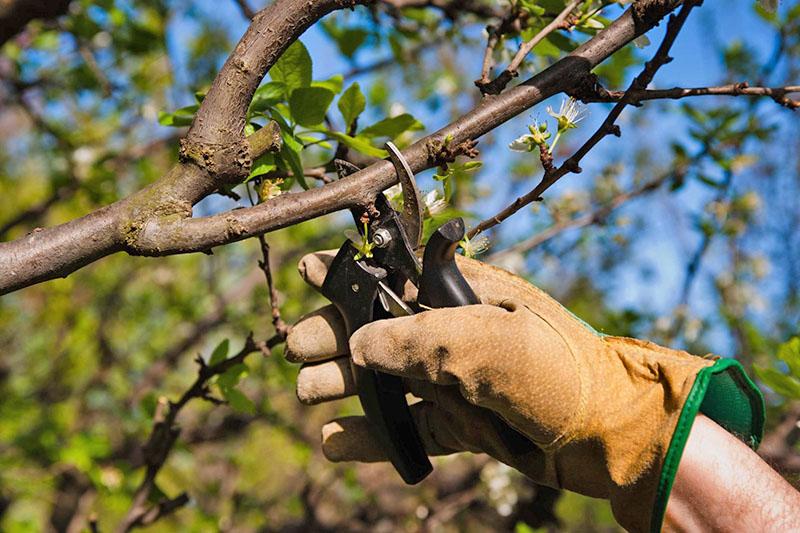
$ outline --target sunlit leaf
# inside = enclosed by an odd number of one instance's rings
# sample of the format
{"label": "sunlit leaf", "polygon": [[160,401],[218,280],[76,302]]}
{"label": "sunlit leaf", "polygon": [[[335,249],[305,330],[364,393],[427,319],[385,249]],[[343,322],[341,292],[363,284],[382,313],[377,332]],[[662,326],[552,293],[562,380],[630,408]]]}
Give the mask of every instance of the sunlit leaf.
{"label": "sunlit leaf", "polygon": [[405,113],[391,118],[386,118],[362,130],[359,134],[365,137],[386,137],[393,139],[403,133],[410,130],[419,130],[425,127],[410,114]]}
{"label": "sunlit leaf", "polygon": [[337,105],[343,117],[346,129],[349,130],[353,123],[364,110],[366,105],[366,99],[361,91],[358,83],[354,81],[340,97]]}
{"label": "sunlit leaf", "polygon": [[209,366],[213,366],[223,361],[227,358],[229,350],[229,339],[225,339],[219,343],[213,351],[209,359],[208,364]]}
{"label": "sunlit leaf", "polygon": [[328,89],[321,87],[308,87],[295,89],[291,94],[289,103],[292,115],[297,124],[307,127],[311,127],[319,124],[323,122],[327,111],[334,97],[334,93]]}
{"label": "sunlit leaf", "polygon": [[269,73],[273,81],[280,82],[284,84],[287,93],[290,94],[294,89],[306,87],[310,86],[312,79],[312,60],[304,44],[300,40],[296,40],[289,47],[270,70]]}

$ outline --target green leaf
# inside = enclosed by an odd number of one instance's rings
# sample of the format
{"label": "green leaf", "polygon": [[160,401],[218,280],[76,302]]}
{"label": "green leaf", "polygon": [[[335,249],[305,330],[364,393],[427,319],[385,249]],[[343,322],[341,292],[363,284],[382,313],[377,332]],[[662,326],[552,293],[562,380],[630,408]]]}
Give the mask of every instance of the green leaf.
{"label": "green leaf", "polygon": [[273,154],[264,154],[255,161],[247,180],[249,180],[255,177],[269,173],[277,168]]}
{"label": "green leaf", "polygon": [[320,87],[325,88],[331,91],[336,94],[341,93],[343,86],[343,77],[341,74],[337,74],[326,80],[319,81],[315,81],[311,83],[311,87]]}
{"label": "green leaf", "polygon": [[301,133],[296,134],[296,138],[305,145],[313,144],[320,147],[327,149],[333,149],[332,145],[328,142],[309,135]]}
{"label": "green leaf", "polygon": [[239,363],[226,370],[225,372],[217,377],[217,385],[223,390],[232,388],[236,386],[241,378],[249,369],[245,363]]}
{"label": "green leaf", "polygon": [[297,141],[292,134],[282,130],[281,134],[284,141],[279,155],[292,171],[293,176],[302,187],[307,190],[309,188],[304,175],[304,170],[301,159],[299,154],[302,149],[302,144]]}
{"label": "green leaf", "polygon": [[222,389],[223,395],[231,407],[236,411],[248,414],[255,414],[255,405],[251,400],[240,391],[234,388]]}
{"label": "green leaf", "polygon": [[305,46],[300,40],[296,40],[281,56],[269,72],[273,81],[284,83],[287,96],[294,90],[298,88],[309,87],[312,80],[312,60]]}
{"label": "green leaf", "polygon": [[797,380],[772,368],[766,368],[754,366],[754,370],[758,378],[777,393],[789,399],[800,398],[800,381]]}
{"label": "green leaf", "polygon": [[354,81],[341,96],[337,104],[345,123],[345,129],[349,131],[353,123],[364,110],[366,105],[366,100],[362,92],[358,83]]}
{"label": "green leaf", "polygon": [[384,119],[366,128],[360,132],[360,135],[367,137],[386,137],[393,139],[408,130],[418,130],[423,129],[423,125],[409,114],[405,113],[391,118]]}
{"label": "green leaf", "polygon": [[327,134],[351,148],[366,155],[379,158],[384,158],[388,156],[387,152],[384,150],[373,146],[368,138],[360,136],[353,137],[340,132],[328,131]]}
{"label": "green leaf", "polygon": [[800,337],[795,337],[780,345],[777,352],[777,357],[782,361],[786,363],[790,371],[790,373],[796,377],[800,378]]}
{"label": "green leaf", "polygon": [[342,30],[336,39],[337,44],[342,54],[349,58],[352,58],[357,50],[363,45],[369,35],[369,34],[366,30],[359,28],[347,28]]}
{"label": "green leaf", "polygon": [[570,52],[577,47],[577,43],[560,33],[552,33],[545,39],[550,41],[556,47],[565,52]]}
{"label": "green leaf", "polygon": [[209,359],[208,365],[213,366],[223,361],[227,358],[229,350],[229,339],[225,339],[219,343],[212,353]]}
{"label": "green leaf", "polygon": [[324,121],[325,115],[334,97],[334,92],[322,87],[306,87],[295,89],[291,94],[289,103],[292,115],[296,123],[306,127],[311,127],[320,124]]}
{"label": "green leaf", "polygon": [[286,85],[280,82],[272,81],[264,84],[257,89],[255,93],[249,109],[249,113],[263,112],[278,103],[284,100],[284,96],[286,92]]}
{"label": "green leaf", "polygon": [[196,113],[199,108],[199,105],[191,105],[179,109],[173,112],[173,113],[159,112],[158,118],[159,124],[164,126],[181,127],[190,125],[194,119]]}

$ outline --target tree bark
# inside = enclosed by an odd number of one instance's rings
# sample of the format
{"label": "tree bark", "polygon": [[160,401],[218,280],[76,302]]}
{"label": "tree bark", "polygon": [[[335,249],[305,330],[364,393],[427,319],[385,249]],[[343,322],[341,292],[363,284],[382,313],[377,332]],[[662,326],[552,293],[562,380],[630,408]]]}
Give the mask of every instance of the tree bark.
{"label": "tree bark", "polygon": [[[392,164],[382,160],[340,181],[303,192],[285,194],[257,206],[202,218],[191,218],[191,206],[231,179],[239,180],[259,151],[253,148],[253,136],[244,141],[244,123],[247,107],[260,81],[285,48],[315,21],[333,10],[365,2],[350,0],[279,0],[260,12],[218,75],[182,145],[182,162],[156,183],[130,197],[80,219],[50,229],[38,230],[20,240],[0,244],[0,294],[70,273],[103,256],[123,250],[131,254],[155,256],[202,251],[308,220],[337,210],[369,204],[379,192],[397,182]],[[403,152],[415,173],[438,164],[443,140],[449,137],[451,147],[476,139],[547,98],[575,86],[596,65],[656,24],[670,11],[681,4],[680,0],[641,0],[610,25],[560,61],[534,77],[496,96],[486,96],[476,108],[452,123],[413,144]],[[261,141],[256,144],[275,148],[276,144]]]}
{"label": "tree bark", "polygon": [[31,21],[35,19],[49,19],[57,17],[66,13],[71,0],[0,0],[0,47],[16,35]]}

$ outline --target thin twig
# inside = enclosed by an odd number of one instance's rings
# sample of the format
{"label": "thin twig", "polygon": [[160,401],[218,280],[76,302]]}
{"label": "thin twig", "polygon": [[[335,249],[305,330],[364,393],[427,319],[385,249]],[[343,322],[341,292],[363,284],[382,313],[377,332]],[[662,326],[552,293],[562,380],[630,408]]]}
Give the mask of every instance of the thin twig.
{"label": "thin twig", "polygon": [[278,303],[278,294],[274,284],[269,261],[270,248],[263,234],[258,236],[260,247],[262,254],[262,260],[259,260],[258,265],[264,273],[269,293],[269,301],[271,310],[272,322],[278,337],[285,340],[289,328],[287,324],[282,320]]}
{"label": "thin twig", "polygon": [[[631,91],[628,96],[632,102],[639,102],[660,99],[679,99],[689,97],[710,95],[723,96],[733,96],[770,97],[778,103],[790,109],[800,108],[800,100],[795,100],[788,97],[789,94],[800,93],[800,85],[792,85],[781,87],[752,87],[746,82],[710,87],[681,88],[677,87],[668,89],[650,89]],[[579,98],[585,102],[619,102],[625,95],[624,91],[603,91],[603,94],[586,95]]]}
{"label": "thin twig", "polygon": [[584,227],[604,221],[614,211],[630,200],[657,190],[660,186],[675,175],[675,171],[670,171],[631,190],[620,193],[594,210],[577,217],[557,223],[534,235],[505,249],[492,253],[487,259],[491,261],[497,261],[511,254],[517,254],[524,253],[554,238],[565,231]]}
{"label": "thin twig", "polygon": [[521,31],[521,18],[524,14],[515,7],[512,7],[496,26],[491,24],[486,27],[487,37],[487,44],[485,48],[480,78],[474,82],[484,95],[489,91],[485,88],[491,84],[490,76],[493,65],[493,56],[494,50],[503,35],[515,31]]}
{"label": "thin twig", "polygon": [[251,8],[247,2],[247,0],[234,0],[239,7],[242,13],[247,19],[251,20],[256,16],[256,11]]}
{"label": "thin twig", "polygon": [[659,68],[670,61],[669,52],[686,19],[693,8],[700,4],[703,0],[688,0],[683,5],[679,13],[670,16],[666,34],[654,57],[646,63],[644,69],[632,82],[626,93],[614,107],[601,125],[589,139],[568,159],[559,167],[552,170],[547,170],[539,183],[532,191],[518,198],[512,203],[495,215],[481,222],[468,233],[468,237],[472,238],[478,234],[499,224],[509,217],[534,201],[540,200],[542,193],[548,189],[561,178],[568,173],[581,173],[579,163],[602,139],[611,134],[617,136],[621,135],[620,129],[615,123],[624,108],[634,102],[627,94],[632,91],[644,90],[652,80]]}
{"label": "thin twig", "polygon": [[[505,32],[503,25],[486,27],[489,35],[483,61],[481,79],[475,82],[483,94],[499,94],[518,73],[518,69],[526,56],[532,49],[555,30],[568,28],[572,26],[570,16],[582,0],[573,0],[541,30],[529,40],[521,44],[517,52],[508,67],[493,80],[489,82],[489,75],[492,64],[492,53],[501,35]],[[511,20],[517,20],[520,15],[513,10],[509,16]]]}
{"label": "thin twig", "polygon": [[131,506],[116,530],[126,532],[142,526],[151,524],[156,520],[174,512],[190,501],[186,493],[173,498],[167,498],[150,507],[147,503],[156,487],[156,477],[168,458],[180,434],[180,429],[175,423],[178,415],[183,407],[190,401],[197,398],[212,399],[207,383],[212,378],[243,362],[248,355],[256,351],[267,352],[265,342],[255,342],[251,333],[246,339],[244,347],[235,355],[210,367],[199,355],[196,361],[199,366],[198,376],[190,388],[174,403],[162,398],[156,410],[154,427],[142,451],[146,468],[145,476],[134,494]]}
{"label": "thin twig", "polygon": [[521,44],[516,54],[506,69],[512,76],[516,76],[519,67],[527,55],[533,48],[554,31],[561,29],[567,29],[573,25],[568,22],[568,18],[581,2],[583,0],[573,0],[548,24],[533,37],[529,40]]}

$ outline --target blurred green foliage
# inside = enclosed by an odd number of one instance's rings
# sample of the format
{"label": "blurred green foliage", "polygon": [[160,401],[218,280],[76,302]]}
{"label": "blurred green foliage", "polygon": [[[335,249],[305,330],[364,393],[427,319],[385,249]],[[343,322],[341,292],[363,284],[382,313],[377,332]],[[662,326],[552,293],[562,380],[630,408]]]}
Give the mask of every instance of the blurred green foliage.
{"label": "blurred green foliage", "polygon": [[[797,117],[770,99],[705,98],[680,102],[654,102],[625,113],[622,141],[611,140],[586,163],[583,175],[567,178],[541,201],[501,226],[483,256],[536,282],[601,332],[639,336],[698,352],[735,356],[756,373],[768,396],[772,425],[800,394],[800,235],[800,144]],[[71,275],[0,298],[0,529],[5,531],[82,530],[93,515],[103,531],[121,522],[144,475],[142,450],[160,405],[177,400],[196,378],[198,353],[211,365],[237,352],[250,330],[261,340],[274,335],[257,242],[244,242],[213,250],[214,254],[153,259],[115,255]],[[0,50],[0,197],[0,238],[7,240],[78,217],[152,183],[175,163],[179,138],[246,23],[234,2],[143,0],[75,0],[65,18],[34,22]],[[210,393],[226,405],[194,400],[180,412],[181,435],[158,479],[154,500],[187,491],[191,503],[153,526],[155,531],[392,530],[432,530],[617,531],[607,503],[537,487],[503,466],[474,455],[437,459],[434,477],[417,487],[404,487],[386,465],[331,465],[320,455],[318,428],[335,415],[359,412],[356,401],[310,408],[298,404],[293,389],[297,369],[283,360],[280,345],[268,357],[254,354],[212,381]],[[471,14],[419,8],[396,9],[378,6],[333,14],[286,51],[255,95],[248,114],[248,134],[275,120],[280,125],[284,148],[257,161],[247,183],[196,205],[195,215],[206,215],[321,183],[305,171],[327,165],[340,148],[361,165],[383,155],[382,142],[392,138],[400,147],[471,109],[479,96],[472,83],[480,69],[486,20]],[[542,174],[537,154],[510,152],[505,146],[538,117],[524,116],[481,140],[482,163],[461,159],[419,180],[428,190],[426,232],[456,214],[475,222],[532,188]],[[756,31],[730,34],[714,20],[725,9],[753,10],[752,1],[737,0],[734,7],[705,6],[712,15],[698,22],[711,36],[701,53],[717,61],[720,76],[704,83],[795,84],[800,72],[800,4],[786,1],[775,15],[758,8],[750,17],[765,24]],[[281,313],[288,323],[326,302],[300,281],[294,266],[305,252],[341,245],[350,218],[333,215],[267,235]],[[586,1],[573,31],[555,32],[537,46],[522,68],[522,77],[540,71],[613,20],[622,8],[615,2]],[[500,67],[565,5],[564,0],[516,1],[510,7],[526,13],[525,24],[504,36],[493,56]],[[653,50],[640,41],[621,50],[595,71],[608,89],[623,89]],[[555,158],[567,157],[605,116],[602,103],[557,148]],[[561,227],[531,249],[500,250]],[[672,85],[694,75],[691,62],[670,73]],[[609,209],[624,193],[641,191]]]}

